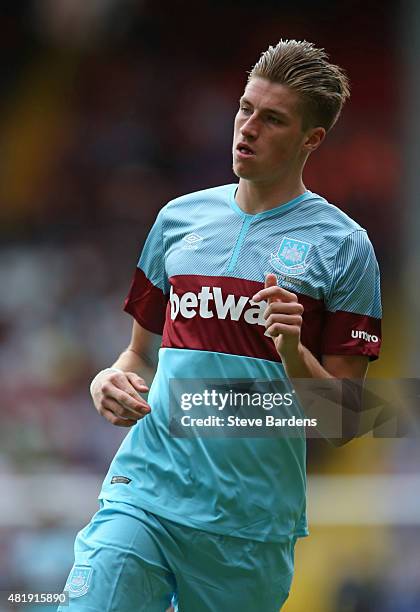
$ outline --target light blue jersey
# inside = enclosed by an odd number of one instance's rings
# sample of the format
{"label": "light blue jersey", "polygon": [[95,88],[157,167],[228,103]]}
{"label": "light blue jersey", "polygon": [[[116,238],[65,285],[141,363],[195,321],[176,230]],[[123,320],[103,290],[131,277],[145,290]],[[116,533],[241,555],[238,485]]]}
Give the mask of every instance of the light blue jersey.
{"label": "light blue jersey", "polygon": [[152,411],[131,429],[112,462],[100,494],[101,499],[120,501],[178,523],[210,532],[263,541],[280,541],[307,534],[306,514],[305,437],[201,437],[183,438],[169,435],[170,379],[257,379],[261,381],[285,379],[285,371],[271,338],[265,335],[263,315],[266,303],[253,303],[252,296],[263,287],[266,273],[275,273],[281,286],[295,293],[304,307],[301,341],[318,359],[325,354],[378,356],[380,344],[380,321],[381,313],[378,265],[366,231],[336,207],[310,191],[279,207],[254,215],[245,214],[234,200],[237,185],[232,184],[187,195],[173,200],[161,210],[144,246],[125,308],[145,329],[163,335],[157,371],[148,398]]}

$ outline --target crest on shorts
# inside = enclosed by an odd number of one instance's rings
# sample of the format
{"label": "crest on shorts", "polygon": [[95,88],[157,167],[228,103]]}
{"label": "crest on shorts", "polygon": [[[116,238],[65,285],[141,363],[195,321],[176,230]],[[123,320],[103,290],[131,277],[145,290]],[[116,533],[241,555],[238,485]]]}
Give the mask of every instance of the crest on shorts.
{"label": "crest on shorts", "polygon": [[291,238],[284,237],[276,254],[271,253],[270,262],[275,269],[279,272],[290,275],[298,275],[304,273],[309,264],[308,264],[307,260],[312,244]]}
{"label": "crest on shorts", "polygon": [[86,594],[89,588],[93,572],[93,568],[87,566],[75,565],[72,570],[68,579],[64,590],[68,591],[70,597],[79,597]]}

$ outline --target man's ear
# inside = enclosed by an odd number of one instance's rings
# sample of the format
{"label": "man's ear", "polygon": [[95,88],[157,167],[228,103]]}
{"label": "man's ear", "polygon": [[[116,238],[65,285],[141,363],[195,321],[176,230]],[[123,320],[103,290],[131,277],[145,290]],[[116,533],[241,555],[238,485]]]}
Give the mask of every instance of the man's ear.
{"label": "man's ear", "polygon": [[321,127],[311,128],[307,133],[303,146],[303,148],[306,152],[310,153],[318,148],[326,136],[326,132],[325,128]]}

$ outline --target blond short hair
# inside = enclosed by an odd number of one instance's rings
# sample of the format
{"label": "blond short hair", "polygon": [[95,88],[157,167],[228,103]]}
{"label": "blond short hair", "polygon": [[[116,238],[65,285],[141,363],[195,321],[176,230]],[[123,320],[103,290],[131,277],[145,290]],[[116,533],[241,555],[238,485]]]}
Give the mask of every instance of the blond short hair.
{"label": "blond short hair", "polygon": [[298,93],[302,103],[301,108],[303,120],[303,130],[312,127],[324,127],[326,131],[330,130],[336,122],[347,99],[350,95],[349,81],[344,70],[328,61],[328,56],[324,49],[317,48],[311,43],[306,41],[286,40],[280,40],[276,46],[270,46],[262,55],[249,73],[248,81],[255,77],[261,77],[275,83],[279,83],[287,86]]}

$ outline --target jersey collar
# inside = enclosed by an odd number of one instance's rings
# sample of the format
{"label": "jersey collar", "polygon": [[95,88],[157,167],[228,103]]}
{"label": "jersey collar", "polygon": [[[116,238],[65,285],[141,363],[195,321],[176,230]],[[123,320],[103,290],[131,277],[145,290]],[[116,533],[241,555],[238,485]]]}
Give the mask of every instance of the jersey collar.
{"label": "jersey collar", "polygon": [[233,184],[230,193],[229,203],[232,209],[243,218],[248,218],[250,217],[254,219],[269,217],[283,214],[314,195],[312,192],[308,190],[303,194],[289,201],[271,209],[254,214],[246,213],[240,208],[235,199],[235,194],[239,184]]}

